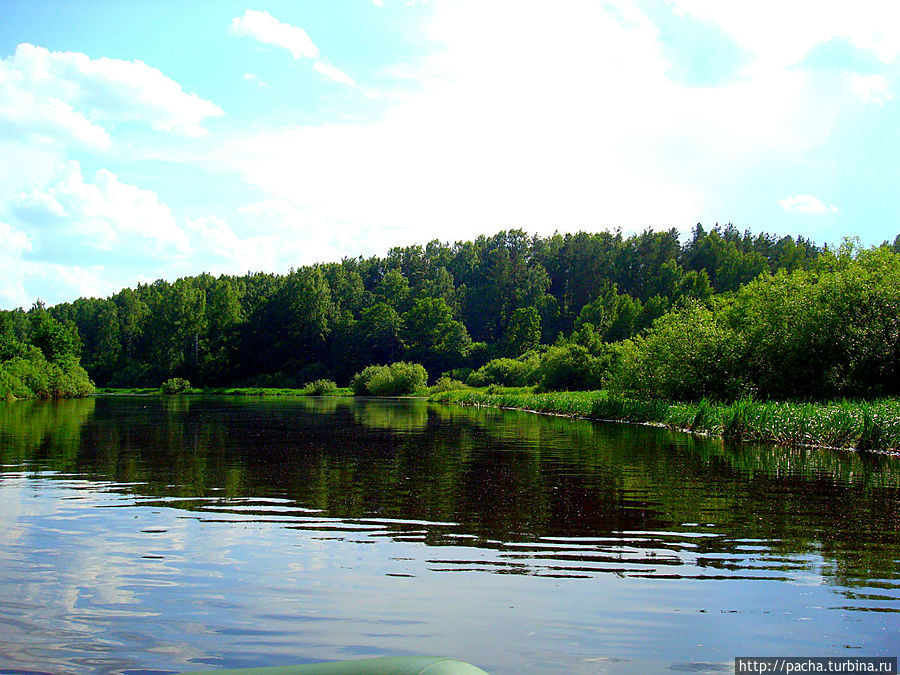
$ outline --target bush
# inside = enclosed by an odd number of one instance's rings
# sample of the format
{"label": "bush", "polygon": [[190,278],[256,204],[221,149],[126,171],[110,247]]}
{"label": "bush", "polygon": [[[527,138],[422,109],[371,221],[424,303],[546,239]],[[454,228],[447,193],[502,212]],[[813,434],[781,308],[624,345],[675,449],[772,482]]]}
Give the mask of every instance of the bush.
{"label": "bush", "polygon": [[181,394],[189,392],[191,388],[190,382],[184,378],[176,377],[166,380],[160,387],[162,393],[169,395]]}
{"label": "bush", "polygon": [[743,343],[742,337],[728,326],[717,313],[697,303],[689,303],[677,310],[665,315],[645,334],[621,344],[619,348],[621,362],[611,384],[613,390],[642,399],[657,398],[686,401],[698,401],[705,398],[713,400],[733,400],[741,395],[745,383],[741,380]]}
{"label": "bush", "polygon": [[467,377],[466,383],[471,386],[482,387],[494,384],[503,386],[518,387],[533,385],[537,382],[535,371],[537,364],[537,358],[531,353],[527,360],[504,358],[493,359]]}
{"label": "bush", "polygon": [[16,375],[11,372],[5,362],[0,368],[0,399],[9,400],[20,398],[33,398],[34,394]]}
{"label": "bush", "polygon": [[457,380],[464,383],[474,371],[471,367],[460,367],[459,368],[455,368],[444,374],[442,376],[446,376],[453,380]]}
{"label": "bush", "polygon": [[70,354],[66,354],[57,358],[56,363],[50,364],[48,376],[48,386],[49,395],[54,398],[75,397],[84,397],[94,392],[94,386],[84,369],[80,367],[77,358]]}
{"label": "bush", "polygon": [[24,356],[18,356],[0,363],[0,399],[27,398],[56,398],[85,396],[93,393],[94,387],[83,368],[78,363],[78,359],[71,355],[61,355],[55,363],[48,362],[39,349],[33,346],[27,346]]}
{"label": "bush", "polygon": [[354,395],[362,396],[371,394],[368,385],[375,375],[387,366],[380,366],[372,365],[365,368],[351,378],[350,386]]}
{"label": "bush", "polygon": [[610,347],[601,355],[594,355],[585,346],[569,343],[554,346],[542,355],[536,371],[536,380],[541,391],[588,391],[602,388],[608,375],[610,367],[614,359],[613,351]]}
{"label": "bush", "polygon": [[465,389],[466,385],[461,381],[452,378],[446,375],[442,375],[430,389],[430,394]]}
{"label": "bush", "polygon": [[328,379],[319,379],[308,383],[302,388],[310,395],[319,396],[335,392],[338,388],[336,382]]}
{"label": "bush", "polygon": [[397,362],[387,366],[369,366],[354,376],[351,382],[351,387],[355,395],[397,396],[414,394],[424,389],[427,381],[427,372],[423,366],[419,364],[403,362]]}

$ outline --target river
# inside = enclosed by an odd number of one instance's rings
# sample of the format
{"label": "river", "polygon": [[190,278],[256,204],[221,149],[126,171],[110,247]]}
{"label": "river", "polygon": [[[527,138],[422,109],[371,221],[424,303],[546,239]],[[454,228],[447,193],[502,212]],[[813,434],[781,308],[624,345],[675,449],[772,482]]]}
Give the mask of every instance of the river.
{"label": "river", "polygon": [[60,673],[168,673],[185,670],[273,665],[403,654],[456,656],[494,673],[575,673],[732,672],[735,656],[897,656],[900,641],[900,460],[827,450],[737,446],[653,428],[570,420],[517,412],[443,406],[414,400],[224,397],[99,397],[80,401],[0,403],[0,670]]}

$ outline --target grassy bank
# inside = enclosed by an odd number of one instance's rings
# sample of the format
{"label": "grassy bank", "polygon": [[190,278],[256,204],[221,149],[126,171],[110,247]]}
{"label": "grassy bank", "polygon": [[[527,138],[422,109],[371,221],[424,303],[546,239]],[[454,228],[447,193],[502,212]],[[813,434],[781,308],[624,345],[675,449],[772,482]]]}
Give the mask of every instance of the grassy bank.
{"label": "grassy bank", "polygon": [[695,403],[677,403],[635,400],[616,396],[604,391],[582,392],[531,393],[527,390],[495,391],[466,389],[432,394],[431,400],[449,403],[519,409],[591,419],[660,424],[675,429],[724,437],[730,440],[896,452],[900,451],[900,399],[886,399],[868,402],[847,400],[822,403],[764,402],[743,399],[730,404],[717,404],[706,401]]}
{"label": "grassy bank", "polygon": [[[331,391],[322,392],[309,387],[301,388],[275,388],[253,387],[227,387],[225,388],[193,388],[175,395],[216,395],[239,396],[353,396],[351,388],[338,388]],[[158,388],[98,388],[96,393],[102,395],[121,395],[125,396],[152,395],[165,395],[164,390]]]}

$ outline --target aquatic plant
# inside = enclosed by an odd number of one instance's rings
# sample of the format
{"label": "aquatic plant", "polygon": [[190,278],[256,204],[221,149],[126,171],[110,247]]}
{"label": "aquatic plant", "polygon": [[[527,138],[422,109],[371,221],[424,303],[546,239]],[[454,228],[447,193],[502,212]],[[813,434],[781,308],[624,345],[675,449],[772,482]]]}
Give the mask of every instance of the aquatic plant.
{"label": "aquatic plant", "polygon": [[607,391],[535,393],[529,390],[510,390],[492,393],[484,389],[470,389],[463,391],[447,391],[433,394],[430,399],[441,402],[529,410],[543,413],[595,419],[659,424],[683,431],[721,436],[727,440],[885,451],[900,451],[900,399],[885,399],[871,402],[844,400],[823,403],[759,401],[746,397],[725,405],[705,399],[692,403],[627,398]]}

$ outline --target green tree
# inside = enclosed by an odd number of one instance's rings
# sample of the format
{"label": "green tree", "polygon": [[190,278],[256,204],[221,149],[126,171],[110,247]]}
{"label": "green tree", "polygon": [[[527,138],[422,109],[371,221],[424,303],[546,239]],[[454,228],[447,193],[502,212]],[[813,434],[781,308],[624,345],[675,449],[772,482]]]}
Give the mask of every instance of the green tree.
{"label": "green tree", "polygon": [[378,363],[387,363],[395,361],[400,354],[403,346],[400,337],[403,327],[403,321],[395,309],[386,303],[381,302],[362,310],[359,321],[355,323],[352,330],[353,340],[353,348],[357,356],[357,360]]}
{"label": "green tree", "polygon": [[443,298],[426,298],[416,300],[411,310],[403,314],[403,330],[401,337],[408,350],[408,357],[423,364],[432,372],[441,372],[462,365],[471,346],[471,339],[464,325],[453,318],[452,311]]}
{"label": "green tree", "polygon": [[540,316],[536,307],[525,307],[516,309],[513,313],[504,335],[503,344],[504,352],[510,356],[517,356],[537,347],[541,338],[541,327]]}
{"label": "green tree", "polygon": [[374,292],[375,298],[379,301],[402,312],[407,306],[407,301],[410,296],[410,285],[408,279],[397,269],[390,269],[384,275],[378,284]]}

